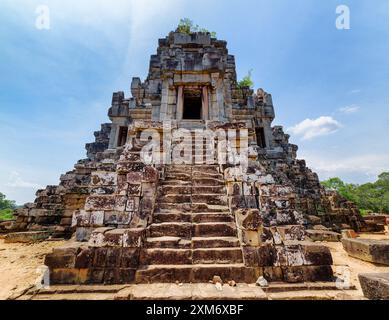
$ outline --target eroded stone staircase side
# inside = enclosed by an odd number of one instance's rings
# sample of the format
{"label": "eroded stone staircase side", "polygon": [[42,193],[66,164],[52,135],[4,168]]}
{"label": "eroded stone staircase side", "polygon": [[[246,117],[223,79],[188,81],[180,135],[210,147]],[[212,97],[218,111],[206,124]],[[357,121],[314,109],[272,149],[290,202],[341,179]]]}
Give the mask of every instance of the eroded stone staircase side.
{"label": "eroded stone staircase side", "polygon": [[76,212],[73,218],[76,241],[46,257],[46,264],[50,267],[52,283],[59,284],[88,283],[93,284],[107,284],[138,283],[207,282],[217,275],[226,281],[233,280],[237,282],[254,283],[258,277],[263,275],[270,281],[302,282],[307,281],[329,281],[332,277],[332,258],[328,249],[316,244],[304,242],[305,236],[304,220],[299,213],[295,201],[296,196],[291,187],[277,184],[273,176],[268,174],[258,162],[250,162],[249,167],[210,165],[165,165],[157,167],[143,164],[140,153],[145,144],[135,135],[132,143],[126,146],[114,170],[98,171],[93,173],[90,185],[94,191],[87,197],[84,209]]}

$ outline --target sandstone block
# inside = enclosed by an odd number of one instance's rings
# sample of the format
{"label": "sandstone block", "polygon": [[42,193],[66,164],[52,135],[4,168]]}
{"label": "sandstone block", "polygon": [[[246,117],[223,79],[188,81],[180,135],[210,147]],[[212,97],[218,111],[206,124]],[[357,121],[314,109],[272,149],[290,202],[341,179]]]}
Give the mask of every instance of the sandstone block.
{"label": "sandstone block", "polygon": [[115,186],[117,181],[117,174],[114,172],[110,172],[96,171],[91,174],[91,185],[96,187],[111,186]]}
{"label": "sandstone block", "polygon": [[149,166],[147,166],[144,168],[143,179],[142,181],[148,183],[154,183],[158,182],[159,178],[159,172],[156,168]]}
{"label": "sandstone block", "polygon": [[139,196],[141,195],[142,187],[140,184],[129,184],[127,190],[127,194],[130,196]]}
{"label": "sandstone block", "polygon": [[131,268],[138,268],[139,264],[140,250],[139,248],[124,248],[122,249],[121,260],[121,268],[126,268],[124,269]]}
{"label": "sandstone block", "polygon": [[133,216],[132,213],[126,212],[120,212],[115,211],[111,212],[105,212],[104,223],[106,225],[129,225],[131,222]]}
{"label": "sandstone block", "polygon": [[116,200],[115,196],[110,195],[108,196],[92,196],[88,197],[85,206],[85,210],[88,211],[111,211],[115,210]]}
{"label": "sandstone block", "polygon": [[106,260],[105,267],[108,268],[119,268],[121,264],[121,259],[122,249],[118,247],[116,248],[108,248],[106,254]]}
{"label": "sandstone block", "polygon": [[47,266],[52,270],[53,269],[60,269],[75,268],[75,264],[76,258],[75,254],[57,254],[54,253],[46,255],[44,263]]}
{"label": "sandstone block", "polygon": [[356,258],[366,261],[379,264],[389,265],[389,240],[378,240],[356,239],[342,239],[342,243],[344,248],[349,255]]}
{"label": "sandstone block", "polygon": [[365,297],[371,300],[389,300],[389,274],[388,273],[384,274],[360,274],[359,277],[360,283]]}
{"label": "sandstone block", "polygon": [[126,248],[141,248],[146,239],[146,229],[142,228],[135,228],[133,229],[126,229],[123,236],[123,247]]}
{"label": "sandstone block", "polygon": [[322,230],[307,230],[306,233],[309,238],[314,241],[320,241],[335,242],[339,242],[341,239],[341,234],[332,231]]}
{"label": "sandstone block", "polygon": [[106,264],[106,260],[108,248],[104,247],[100,248],[97,248],[94,250],[93,265],[94,268],[104,268]]}
{"label": "sandstone block", "polygon": [[5,235],[4,242],[7,243],[31,243],[43,241],[50,237],[51,233],[50,232],[42,231],[31,231],[29,232],[9,233]]}
{"label": "sandstone block", "polygon": [[93,231],[93,228],[87,227],[78,227],[76,231],[76,241],[79,242],[88,242],[90,239],[91,235]]}
{"label": "sandstone block", "polygon": [[228,182],[227,185],[227,192],[228,196],[239,196],[243,195],[243,191],[242,184],[241,182]]}
{"label": "sandstone block", "polygon": [[86,248],[80,248],[80,250],[76,257],[75,258],[75,266],[73,266],[77,269],[87,269],[91,267],[92,267],[93,263],[94,253],[94,249],[85,247]]}
{"label": "sandstone block", "polygon": [[293,225],[289,226],[281,226],[277,227],[277,230],[283,241],[289,241],[294,240],[303,241],[305,238],[305,230],[304,226],[298,225]]}
{"label": "sandstone block", "polygon": [[88,269],[77,269],[73,268],[75,269],[53,269],[50,273],[50,280],[52,284],[58,284],[56,285],[67,284],[65,285],[74,284],[84,284],[88,282]]}
{"label": "sandstone block", "polygon": [[316,265],[314,266],[333,265],[333,261],[331,253],[328,247],[320,245],[310,244],[306,243],[301,245],[303,257],[304,259],[304,265]]}
{"label": "sandstone block", "polygon": [[104,241],[106,244],[106,246],[113,247],[123,247],[123,236],[125,232],[125,229],[114,229],[110,231],[107,231],[104,235]]}
{"label": "sandstone block", "polygon": [[104,219],[105,215],[104,211],[94,211],[90,213],[90,225],[94,227],[103,227],[104,225]]}
{"label": "sandstone block", "polygon": [[257,230],[261,227],[263,223],[261,215],[259,210],[255,209],[241,209],[236,211],[235,216],[236,214],[236,219],[239,227],[246,229],[244,230],[249,230],[253,231]]}
{"label": "sandstone block", "polygon": [[246,246],[250,246],[255,247],[260,245],[262,241],[261,242],[260,233],[257,231],[251,231],[242,229],[238,229],[238,235],[240,239],[242,245]]}
{"label": "sandstone block", "polygon": [[139,211],[140,201],[139,197],[128,197],[128,199],[126,205],[125,211],[130,212],[137,212]]}

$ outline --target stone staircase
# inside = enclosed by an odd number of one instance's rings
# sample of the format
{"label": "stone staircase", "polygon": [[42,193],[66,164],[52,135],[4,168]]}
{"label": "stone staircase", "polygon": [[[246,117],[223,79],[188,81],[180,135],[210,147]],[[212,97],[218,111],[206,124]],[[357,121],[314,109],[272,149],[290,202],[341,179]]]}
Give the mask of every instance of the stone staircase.
{"label": "stone staircase", "polygon": [[207,282],[217,275],[225,281],[233,280],[250,283],[255,282],[255,270],[244,267],[242,252],[237,235],[236,225],[228,206],[224,180],[218,165],[185,165],[175,166],[166,166],[166,176],[159,188],[159,195],[158,206],[153,221],[148,230],[148,236],[145,248],[141,251],[140,262],[141,267],[137,272],[136,279],[137,283],[170,283],[174,282],[193,283]]}

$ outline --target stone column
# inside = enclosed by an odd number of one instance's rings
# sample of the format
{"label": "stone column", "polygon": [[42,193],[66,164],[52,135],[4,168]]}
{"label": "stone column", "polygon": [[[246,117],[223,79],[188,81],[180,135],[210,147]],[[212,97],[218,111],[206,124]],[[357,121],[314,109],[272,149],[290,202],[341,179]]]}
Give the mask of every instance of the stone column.
{"label": "stone column", "polygon": [[161,102],[160,117],[160,121],[162,121],[167,120],[168,112],[168,103],[169,87],[169,83],[167,79],[166,78],[163,82],[162,87],[162,97]]}
{"label": "stone column", "polygon": [[115,149],[117,145],[118,135],[119,134],[118,125],[114,123],[113,123],[111,127],[110,138],[109,145],[109,149]]}
{"label": "stone column", "polygon": [[177,115],[176,120],[180,121],[183,119],[184,105],[184,88],[183,86],[179,86],[178,90],[177,99]]}
{"label": "stone column", "polygon": [[225,120],[225,114],[224,95],[224,86],[223,79],[219,78],[216,91],[217,101],[219,115],[218,113],[218,120],[221,121]]}
{"label": "stone column", "polygon": [[208,91],[208,87],[206,86],[205,85],[202,89],[202,110],[203,114],[202,119],[206,121],[209,120],[209,102]]}

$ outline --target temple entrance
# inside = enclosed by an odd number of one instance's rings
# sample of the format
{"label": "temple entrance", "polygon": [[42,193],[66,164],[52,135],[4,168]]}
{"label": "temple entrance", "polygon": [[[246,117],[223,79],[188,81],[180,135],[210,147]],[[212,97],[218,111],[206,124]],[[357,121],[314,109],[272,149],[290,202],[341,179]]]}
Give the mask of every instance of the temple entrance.
{"label": "temple entrance", "polygon": [[184,106],[183,119],[186,120],[201,120],[202,118],[202,99],[201,92],[199,91],[194,91],[196,92],[190,91],[192,92],[185,92],[184,95]]}

